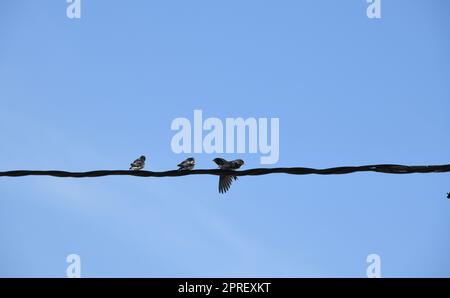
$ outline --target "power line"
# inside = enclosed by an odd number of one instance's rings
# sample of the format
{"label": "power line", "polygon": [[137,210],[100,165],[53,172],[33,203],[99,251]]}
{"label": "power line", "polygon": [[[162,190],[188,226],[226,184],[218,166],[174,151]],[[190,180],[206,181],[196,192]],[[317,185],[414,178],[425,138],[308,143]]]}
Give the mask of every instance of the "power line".
{"label": "power line", "polygon": [[336,167],[323,169],[319,169],[300,167],[258,168],[239,171],[235,171],[215,169],[203,169],[184,171],[173,170],[160,172],[146,171],[110,170],[99,170],[83,172],[73,172],[53,170],[17,170],[0,172],[0,177],[13,177],[36,176],[49,176],[65,178],[89,178],[109,176],[126,176],[149,177],[175,177],[191,175],[221,175],[244,176],[254,176],[281,173],[295,175],[306,175],[310,174],[327,175],[333,175],[348,174],[358,172],[372,172],[392,174],[432,173],[439,173],[450,172],[450,164],[441,165],[413,166],[390,164],[377,164],[375,165],[354,166]]}

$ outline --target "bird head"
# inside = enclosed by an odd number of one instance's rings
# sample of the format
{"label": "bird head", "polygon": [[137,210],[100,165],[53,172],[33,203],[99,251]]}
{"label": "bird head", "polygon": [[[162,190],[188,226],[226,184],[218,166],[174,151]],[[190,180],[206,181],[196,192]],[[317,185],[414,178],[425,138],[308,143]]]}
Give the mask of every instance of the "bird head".
{"label": "bird head", "polygon": [[236,161],[234,162],[240,166],[244,165],[245,163],[242,159],[241,159],[234,160]]}
{"label": "bird head", "polygon": [[195,159],[193,157],[189,157],[189,159],[188,157],[186,161],[190,162],[195,163]]}
{"label": "bird head", "polygon": [[450,200],[450,192],[448,193],[447,194],[447,198],[449,198]]}
{"label": "bird head", "polygon": [[243,164],[244,166],[244,161],[242,159],[238,159],[233,161],[232,162],[232,167],[235,169],[239,169]]}
{"label": "bird head", "polygon": [[145,161],[146,159],[146,158],[143,154],[141,157],[140,155],[140,160]]}

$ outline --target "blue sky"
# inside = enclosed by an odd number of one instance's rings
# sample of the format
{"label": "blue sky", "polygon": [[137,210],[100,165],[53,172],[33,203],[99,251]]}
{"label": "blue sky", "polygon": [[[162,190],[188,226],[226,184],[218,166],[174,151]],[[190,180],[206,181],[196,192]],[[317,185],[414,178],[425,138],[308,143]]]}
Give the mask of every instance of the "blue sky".
{"label": "blue sky", "polygon": [[[279,1],[234,0],[224,1],[82,1],[82,19],[74,20],[66,18],[66,1],[8,0],[0,3],[0,170],[27,169],[56,169],[78,171],[101,169],[126,169],[131,161],[142,154],[148,155],[148,168],[156,171],[171,169],[188,155],[171,152],[171,121],[179,116],[193,119],[193,110],[201,109],[205,117],[278,117],[280,121],[280,160],[275,166],[324,167],[381,163],[418,164],[449,164],[450,50],[449,1],[408,0],[382,1],[382,20],[367,19],[365,0]],[[366,277],[366,257],[373,252],[381,256],[382,277],[450,277],[449,202],[444,196],[450,191],[449,174],[386,175],[372,172],[338,176],[308,176],[272,175],[241,178],[225,196],[218,193],[216,176],[189,176],[177,178],[110,177],[80,180],[45,177],[0,178],[0,277],[65,277],[67,255],[75,253],[81,256],[81,275],[87,277]],[[243,158],[246,162],[245,168],[260,167],[258,154],[222,154],[227,158]],[[199,168],[212,168],[215,154],[194,154]]]}

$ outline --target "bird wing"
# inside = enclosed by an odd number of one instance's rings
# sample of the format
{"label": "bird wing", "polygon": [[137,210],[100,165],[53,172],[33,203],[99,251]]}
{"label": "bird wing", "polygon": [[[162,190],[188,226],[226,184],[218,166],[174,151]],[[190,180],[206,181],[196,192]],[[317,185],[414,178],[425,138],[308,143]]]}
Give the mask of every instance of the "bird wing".
{"label": "bird wing", "polygon": [[225,165],[229,163],[229,162],[222,158],[218,158],[214,159],[214,162],[221,168],[225,166],[227,166]]}
{"label": "bird wing", "polygon": [[132,163],[129,165],[133,167],[138,167],[142,166],[143,163],[141,159],[137,159]]}
{"label": "bird wing", "polygon": [[226,193],[230,188],[233,181],[234,180],[232,179],[237,180],[237,177],[233,176],[225,175],[221,175],[219,179],[219,193]]}
{"label": "bird wing", "polygon": [[185,167],[189,165],[191,163],[187,160],[184,160],[184,161],[178,164],[177,166],[180,167]]}

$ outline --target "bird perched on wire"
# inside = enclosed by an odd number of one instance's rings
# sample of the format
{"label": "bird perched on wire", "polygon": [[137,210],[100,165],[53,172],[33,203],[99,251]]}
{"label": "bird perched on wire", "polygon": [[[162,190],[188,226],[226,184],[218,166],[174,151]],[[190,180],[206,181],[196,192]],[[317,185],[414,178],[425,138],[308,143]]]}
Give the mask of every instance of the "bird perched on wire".
{"label": "bird perched on wire", "polygon": [[[244,161],[241,159],[234,160],[232,161],[228,161],[222,158],[215,158],[213,161],[218,165],[220,169],[227,170],[235,170],[239,169],[243,164],[244,166]],[[224,175],[220,175],[219,180],[219,193],[224,193],[228,191],[231,186],[233,180],[237,180],[237,176]]]}
{"label": "bird perched on wire", "polygon": [[177,165],[180,168],[178,169],[179,171],[186,170],[192,170],[195,166],[195,159],[191,157],[189,158],[188,158]]}
{"label": "bird perched on wire", "polygon": [[145,166],[145,162],[146,158],[144,155],[142,155],[132,163],[131,162],[129,170],[136,171],[142,170]]}

